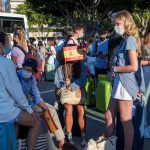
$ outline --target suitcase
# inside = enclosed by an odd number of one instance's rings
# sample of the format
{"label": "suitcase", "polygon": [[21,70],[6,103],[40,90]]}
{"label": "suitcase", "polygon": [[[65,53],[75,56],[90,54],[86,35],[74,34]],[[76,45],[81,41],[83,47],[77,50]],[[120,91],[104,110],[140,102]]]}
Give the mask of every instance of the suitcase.
{"label": "suitcase", "polygon": [[108,75],[106,74],[99,74],[98,77],[98,83],[99,81],[108,80]]}
{"label": "suitcase", "polygon": [[2,123],[0,125],[0,150],[18,150],[17,148],[17,144],[16,137],[15,128],[14,124]]}
{"label": "suitcase", "polygon": [[109,102],[111,95],[112,89],[112,85],[110,81],[99,81],[97,85],[96,98],[96,108],[101,111],[104,112],[107,110]]}
{"label": "suitcase", "polygon": [[[75,136],[80,136],[81,134],[80,128],[78,122],[78,114],[77,109],[75,105],[73,105],[73,120],[72,135]],[[61,125],[64,132],[65,133],[66,133],[65,118],[65,110],[63,105],[59,102],[59,105],[58,114]]]}
{"label": "suitcase", "polygon": [[88,78],[87,81],[85,88],[87,92],[87,103],[86,101],[85,105],[92,106],[95,104],[95,96],[91,93],[95,91],[94,84],[94,80],[92,78]]}
{"label": "suitcase", "polygon": [[[132,150],[142,150],[144,145],[144,122],[143,107],[143,103],[141,99],[137,98],[133,103],[132,114],[132,121],[134,128],[134,138]],[[117,143],[117,150],[124,150],[124,138],[123,127],[121,122],[119,112],[117,116],[117,121],[116,134],[118,138]]]}
{"label": "suitcase", "polygon": [[51,64],[50,66],[50,64],[46,64],[46,68],[45,71],[46,75],[46,79],[47,81],[52,80],[54,80],[55,74],[55,64]]}

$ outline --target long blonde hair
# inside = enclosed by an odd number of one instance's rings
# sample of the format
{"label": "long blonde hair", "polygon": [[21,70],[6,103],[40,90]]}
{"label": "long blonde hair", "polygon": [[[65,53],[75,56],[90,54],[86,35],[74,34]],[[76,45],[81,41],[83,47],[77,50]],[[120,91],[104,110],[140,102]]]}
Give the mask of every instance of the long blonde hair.
{"label": "long blonde hair", "polygon": [[147,23],[146,31],[144,35],[144,45],[143,46],[145,51],[146,47],[146,46],[149,42],[150,44],[150,18]]}
{"label": "long blonde hair", "polygon": [[14,31],[14,35],[17,35],[19,39],[20,43],[18,43],[22,45],[21,46],[26,52],[27,50],[27,44],[26,40],[27,42],[26,38],[26,34],[24,29],[23,28],[19,28]]}
{"label": "long blonde hair", "polygon": [[139,35],[138,28],[137,28],[132,16],[131,15],[128,11],[124,10],[119,12],[114,16],[114,19],[116,19],[124,21],[125,31],[125,32],[127,35],[128,36],[134,36],[136,38],[137,46],[137,56],[140,57],[142,56],[141,45],[140,39]]}

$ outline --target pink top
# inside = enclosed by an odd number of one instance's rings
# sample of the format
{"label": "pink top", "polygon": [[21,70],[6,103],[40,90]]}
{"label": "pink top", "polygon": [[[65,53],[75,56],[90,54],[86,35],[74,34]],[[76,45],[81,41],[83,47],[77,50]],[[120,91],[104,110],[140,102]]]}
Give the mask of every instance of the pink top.
{"label": "pink top", "polygon": [[13,56],[17,57],[16,66],[17,67],[18,65],[18,68],[22,68],[22,64],[24,60],[25,56],[24,54],[19,48],[15,47],[12,49],[11,56]]}
{"label": "pink top", "polygon": [[[75,43],[78,47],[79,45],[79,44],[78,40],[77,40],[72,37],[71,37],[73,40],[69,40],[67,44],[74,44]],[[74,40],[74,42],[72,41]]]}

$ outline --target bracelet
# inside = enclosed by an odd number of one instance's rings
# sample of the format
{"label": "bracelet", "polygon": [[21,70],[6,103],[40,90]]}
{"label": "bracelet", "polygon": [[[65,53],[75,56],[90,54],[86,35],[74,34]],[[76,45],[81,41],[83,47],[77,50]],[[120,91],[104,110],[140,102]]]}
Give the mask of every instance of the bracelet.
{"label": "bracelet", "polygon": [[116,67],[112,67],[111,69],[111,73],[112,72],[116,73],[115,68]]}

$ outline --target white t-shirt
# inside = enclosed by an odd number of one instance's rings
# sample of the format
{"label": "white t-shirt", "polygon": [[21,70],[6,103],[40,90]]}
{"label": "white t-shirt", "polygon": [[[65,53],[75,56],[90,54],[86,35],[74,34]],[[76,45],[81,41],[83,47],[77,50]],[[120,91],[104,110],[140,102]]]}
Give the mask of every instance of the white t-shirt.
{"label": "white t-shirt", "polygon": [[48,64],[54,64],[54,62],[56,58],[56,54],[55,47],[54,46],[50,46],[49,52],[55,51],[54,52],[54,54],[50,55],[49,59],[48,60]]}

